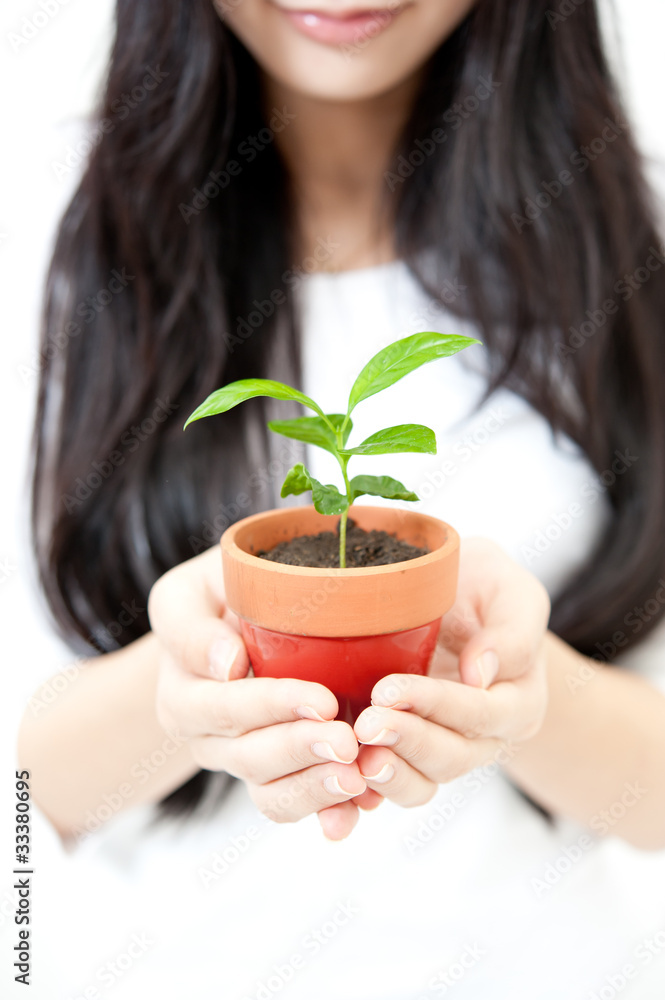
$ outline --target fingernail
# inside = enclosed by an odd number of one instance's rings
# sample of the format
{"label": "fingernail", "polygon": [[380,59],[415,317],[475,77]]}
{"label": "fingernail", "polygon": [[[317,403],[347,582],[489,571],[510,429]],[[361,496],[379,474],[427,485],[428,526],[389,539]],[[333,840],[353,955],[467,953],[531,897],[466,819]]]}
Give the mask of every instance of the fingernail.
{"label": "fingernail", "polygon": [[347,796],[351,796],[362,793],[356,792],[351,792],[344,790],[341,786],[338,777],[335,775],[325,777],[323,783],[325,790],[331,794]]}
{"label": "fingernail", "polygon": [[399,740],[399,734],[395,731],[383,728],[376,736],[371,739],[365,740],[359,739],[358,742],[367,745],[375,745],[379,744],[384,745],[393,745]]}
{"label": "fingernail", "polygon": [[476,665],[480,679],[480,686],[486,689],[492,684],[498,674],[499,668],[499,662],[497,654],[492,650],[487,650],[476,661]]}
{"label": "fingernail", "polygon": [[371,703],[373,706],[384,707],[396,710],[408,710],[412,709],[412,705],[404,702],[390,703],[387,701],[381,701],[379,695],[379,701],[372,697]]}
{"label": "fingernail", "polygon": [[375,776],[362,774],[362,776],[368,781],[376,783],[385,783],[391,780],[395,772],[394,766],[390,763],[386,763]]}
{"label": "fingernail", "polygon": [[209,651],[209,669],[212,676],[217,679],[223,681],[228,681],[230,674],[237,652],[237,644],[232,640],[222,637],[220,637],[213,642]]}
{"label": "fingernail", "polygon": [[311,747],[312,752],[317,756],[325,760],[333,761],[346,764],[353,763],[353,760],[345,760],[338,756],[331,745],[326,742],[315,742]]}
{"label": "fingernail", "polygon": [[309,706],[300,706],[295,709],[296,713],[300,718],[315,721],[322,721],[320,722],[331,721],[325,719],[315,710]]}

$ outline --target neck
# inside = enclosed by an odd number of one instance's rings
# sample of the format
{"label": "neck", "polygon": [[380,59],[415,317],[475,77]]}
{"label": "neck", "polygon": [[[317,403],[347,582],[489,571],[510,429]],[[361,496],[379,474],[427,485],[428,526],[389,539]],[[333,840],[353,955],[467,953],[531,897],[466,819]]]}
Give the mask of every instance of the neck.
{"label": "neck", "polygon": [[319,264],[321,270],[346,270],[382,263],[394,259],[393,221],[385,211],[387,192],[384,173],[410,113],[420,79],[417,75],[390,92],[363,100],[334,102],[310,97],[291,91],[272,80],[265,80],[265,97],[269,107],[286,106],[295,117],[277,137],[278,147],[290,174],[295,197],[297,242],[296,253],[307,257],[321,236],[337,246],[327,260]]}

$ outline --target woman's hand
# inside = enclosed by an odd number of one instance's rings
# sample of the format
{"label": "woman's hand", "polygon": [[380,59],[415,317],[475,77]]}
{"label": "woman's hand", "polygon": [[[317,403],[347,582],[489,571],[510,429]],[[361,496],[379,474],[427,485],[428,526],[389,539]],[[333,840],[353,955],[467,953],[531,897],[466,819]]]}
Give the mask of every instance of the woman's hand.
{"label": "woman's hand", "polygon": [[278,822],[295,821],[313,812],[320,812],[324,832],[334,840],[348,835],[358,819],[358,807],[350,800],[365,793],[362,803],[367,808],[380,802],[380,796],[367,791],[356,762],[359,748],[351,726],[334,719],[339,707],[333,694],[323,685],[299,680],[248,677],[249,660],[233,614],[225,605],[220,550],[216,547],[167,572],[153,587],[149,602],[150,622],[162,646],[157,698],[157,715],[162,726],[186,736],[194,760],[202,769],[222,770],[245,781],[253,801],[266,816]]}
{"label": "woman's hand", "polygon": [[403,806],[416,806],[430,800],[440,783],[450,781],[490,760],[504,743],[523,743],[538,733],[545,716],[548,697],[543,646],[550,612],[549,597],[540,582],[492,543],[479,538],[462,542],[457,603],[443,619],[438,643],[428,675],[392,674],[380,680],[373,689],[372,706],[360,714],[353,730],[362,746],[357,761],[369,788]]}
{"label": "woman's hand", "polygon": [[358,807],[374,808],[384,796],[406,807],[421,804],[431,799],[438,786],[484,763],[505,740],[524,741],[538,731],[548,704],[542,648],[549,614],[549,601],[542,585],[489,541],[471,540],[463,543],[457,604],[444,618],[429,677],[393,673],[374,686],[373,706],[361,714],[353,730],[346,723],[333,721],[339,707],[333,694],[322,685],[296,680],[247,677],[250,663],[233,614],[225,606],[219,551],[215,548],[171,570],[153,587],[149,607],[151,624],[163,647],[157,707],[161,725],[187,736],[194,760],[204,769],[223,770],[244,780],[257,807],[275,821],[288,823],[316,811],[326,836],[334,840],[348,836],[358,819]]}

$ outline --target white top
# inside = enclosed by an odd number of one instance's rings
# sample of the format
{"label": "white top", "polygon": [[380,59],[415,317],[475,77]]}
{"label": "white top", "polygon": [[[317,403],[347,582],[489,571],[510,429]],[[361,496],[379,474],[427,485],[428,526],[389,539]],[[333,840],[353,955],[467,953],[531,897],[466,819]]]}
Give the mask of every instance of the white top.
{"label": "white top", "polygon": [[[387,802],[361,818],[351,837],[337,845],[324,840],[315,815],[295,825],[276,825],[261,817],[238,782],[215,817],[147,829],[152,810],[142,808],[117,817],[68,857],[39,815],[33,833],[39,852],[39,911],[35,926],[37,996],[143,999],[256,1000],[428,1000],[448,994],[459,1000],[586,1000],[591,997],[651,1000],[662,995],[665,982],[665,853],[644,854],[607,835],[587,841],[584,830],[571,822],[546,823],[490,765],[447,785],[425,806],[406,810]],[[361,404],[355,415],[354,441],[395,422],[420,422],[435,428],[439,445],[438,456],[403,456],[356,460],[366,471],[396,475],[424,498],[420,508],[450,521],[462,533],[492,537],[556,593],[589,553],[606,517],[606,498],[593,472],[569,441],[555,441],[545,422],[522,400],[504,390],[473,414],[484,384],[470,352],[430,364],[386,392]],[[360,271],[309,277],[302,286],[304,326],[304,390],[331,412],[342,408],[354,376],[376,350],[400,336],[426,329],[461,332],[460,322],[432,307],[400,262]],[[663,628],[631,658],[665,690],[665,635]],[[326,454],[309,455],[311,473],[325,481],[338,481]],[[483,348],[474,348],[480,369]]]}

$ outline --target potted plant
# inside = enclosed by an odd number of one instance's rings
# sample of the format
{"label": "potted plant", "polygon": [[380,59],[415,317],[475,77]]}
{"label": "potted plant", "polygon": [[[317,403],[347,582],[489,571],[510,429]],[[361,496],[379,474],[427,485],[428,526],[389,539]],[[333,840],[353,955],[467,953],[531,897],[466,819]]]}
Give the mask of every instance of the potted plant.
{"label": "potted plant", "polygon": [[420,424],[402,424],[380,430],[353,447],[348,442],[353,428],[351,414],[359,403],[390,386],[424,364],[453,354],[479,341],[467,337],[426,332],[398,340],[375,355],[360,372],[351,389],[345,414],[325,414],[315,401],[290,386],[263,378],[236,381],[212,393],[192,414],[186,423],[224,412],[255,396],[299,402],[316,414],[267,424],[271,431],[327,450],[339,463],[344,490],[318,482],[300,462],[290,469],[281,488],[281,497],[312,491],[312,506],[277,509],[245,518],[226,529],[221,539],[225,589],[229,607],[237,614],[255,676],[293,677],[320,682],[331,689],[339,701],[338,717],[351,723],[370,702],[372,686],[387,673],[427,673],[442,617],[455,601],[460,539],[451,525],[425,514],[382,507],[356,506],[349,522],[349,511],[358,496],[367,495],[407,501],[420,499],[400,482],[387,476],[348,475],[348,465],[355,457],[412,452],[436,454],[435,432]]}

